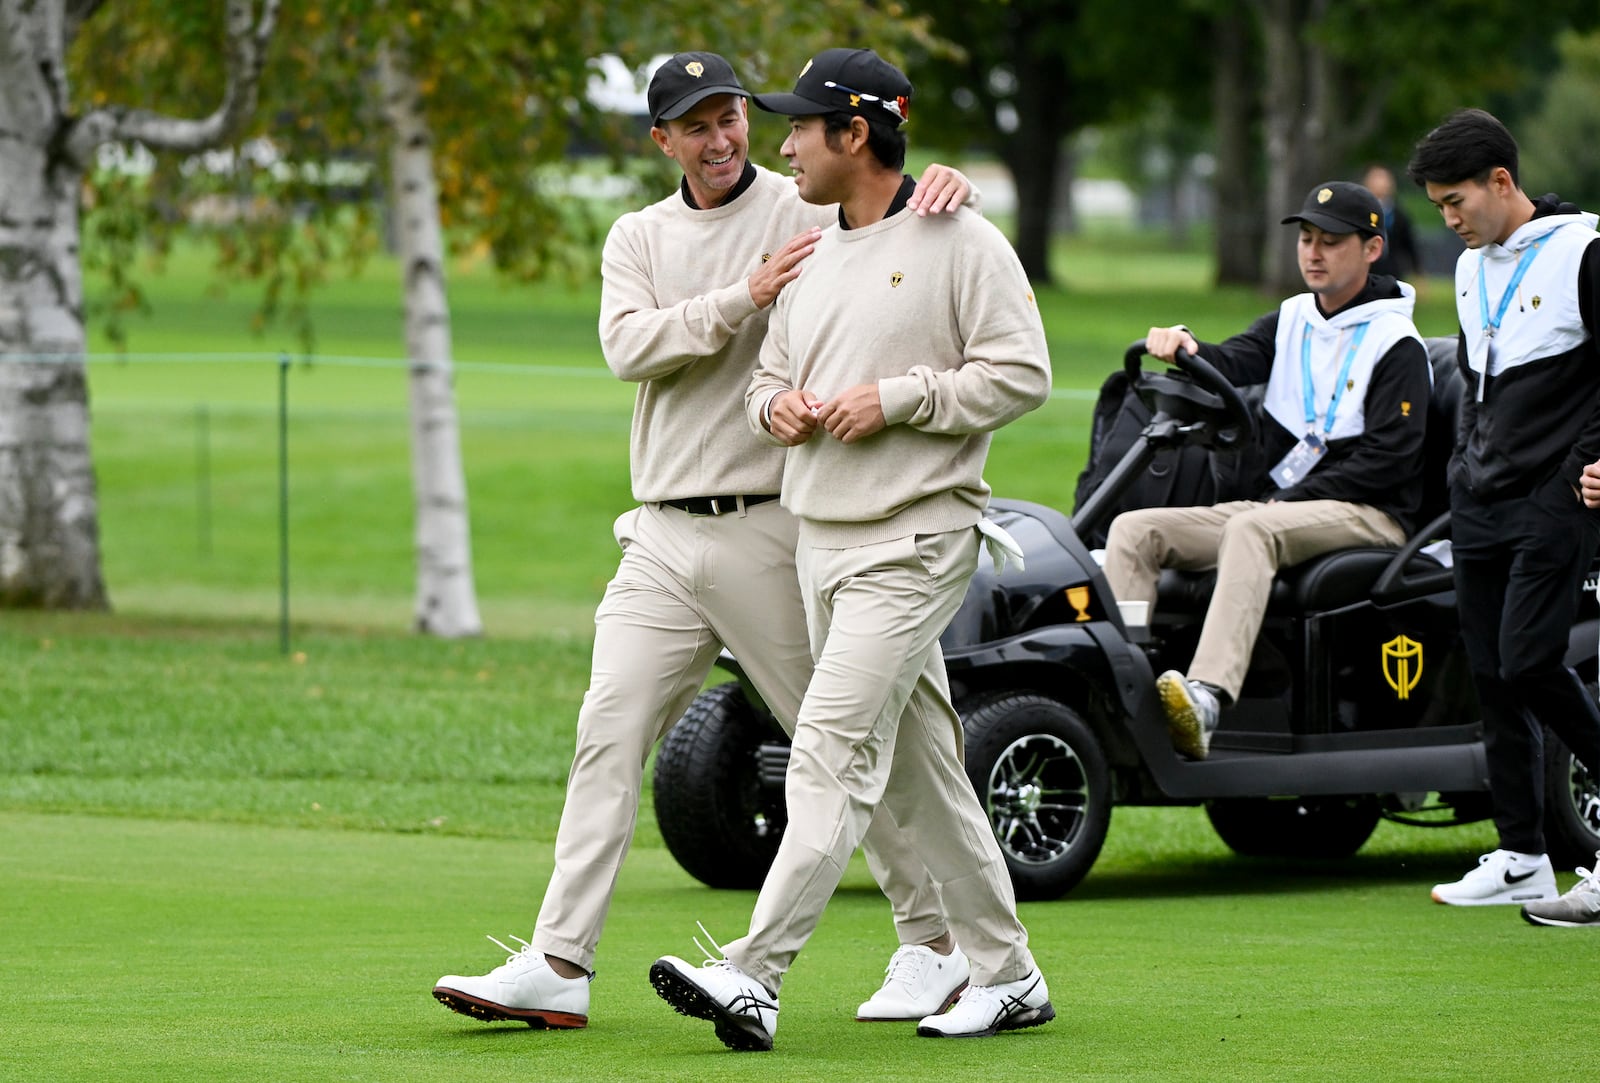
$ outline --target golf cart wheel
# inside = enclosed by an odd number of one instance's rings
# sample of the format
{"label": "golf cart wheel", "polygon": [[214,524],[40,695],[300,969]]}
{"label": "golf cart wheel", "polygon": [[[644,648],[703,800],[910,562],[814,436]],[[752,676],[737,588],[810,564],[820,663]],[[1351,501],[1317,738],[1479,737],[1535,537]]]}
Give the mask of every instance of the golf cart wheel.
{"label": "golf cart wheel", "polygon": [[669,852],[688,873],[713,889],[759,889],[774,857],[786,823],[786,806],[782,787],[763,783],[760,767],[762,745],[778,743],[770,726],[750,705],[738,683],[727,683],[701,692],[665,738],[657,754],[653,777],[656,820]]}
{"label": "golf cart wheel", "polygon": [[1555,867],[1565,869],[1581,865],[1591,868],[1600,848],[1600,780],[1587,770],[1558,737],[1545,730],[1545,801],[1544,828],[1547,850]]}
{"label": "golf cart wheel", "polygon": [[1092,730],[1071,707],[1047,696],[1031,692],[1006,692],[979,699],[962,706],[966,746],[965,769],[990,821],[1019,899],[1051,899],[1060,897],[1082,880],[1098,857],[1108,830],[1112,804],[1110,777],[1103,751]]}
{"label": "golf cart wheel", "polygon": [[1371,836],[1381,816],[1381,804],[1371,796],[1287,798],[1233,798],[1208,801],[1205,807],[1213,827],[1226,846],[1242,856],[1281,858],[1339,859],[1354,855]]}

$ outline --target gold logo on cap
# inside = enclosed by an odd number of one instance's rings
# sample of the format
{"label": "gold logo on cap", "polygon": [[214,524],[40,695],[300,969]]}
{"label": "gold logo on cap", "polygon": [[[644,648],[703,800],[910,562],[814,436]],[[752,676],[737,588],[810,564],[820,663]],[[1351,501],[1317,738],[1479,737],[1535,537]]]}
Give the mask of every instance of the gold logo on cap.
{"label": "gold logo on cap", "polygon": [[1075,622],[1086,622],[1091,619],[1088,609],[1090,601],[1090,592],[1088,586],[1074,586],[1066,588],[1064,593],[1068,602],[1077,612]]}
{"label": "gold logo on cap", "polygon": [[1542,300],[1541,296],[1536,295],[1532,297],[1531,302],[1532,307],[1536,310],[1540,307]]}
{"label": "gold logo on cap", "polygon": [[1328,188],[1322,188],[1317,194],[1317,200],[1319,204],[1327,203],[1333,196],[1332,190]]}
{"label": "gold logo on cap", "polygon": [[1382,656],[1383,674],[1386,682],[1397,694],[1397,699],[1406,700],[1419,682],[1423,668],[1423,655],[1422,644],[1402,634],[1382,645]]}
{"label": "gold logo on cap", "polygon": [[861,103],[861,96],[857,94],[850,94],[850,103],[853,108],[858,108]]}
{"label": "gold logo on cap", "polygon": [[903,274],[898,271],[891,273],[890,280],[891,287],[898,287],[903,280]]}
{"label": "gold logo on cap", "polygon": [[803,78],[812,66],[814,58],[808,60],[802,69],[797,78]]}
{"label": "gold logo on cap", "polygon": [[685,69],[688,74],[694,77],[698,78],[704,73],[704,67],[702,63],[698,61],[692,61],[686,65]]}
{"label": "gold logo on cap", "polygon": [[1369,213],[1370,224],[1375,228],[1378,226],[1379,216],[1377,213]]}

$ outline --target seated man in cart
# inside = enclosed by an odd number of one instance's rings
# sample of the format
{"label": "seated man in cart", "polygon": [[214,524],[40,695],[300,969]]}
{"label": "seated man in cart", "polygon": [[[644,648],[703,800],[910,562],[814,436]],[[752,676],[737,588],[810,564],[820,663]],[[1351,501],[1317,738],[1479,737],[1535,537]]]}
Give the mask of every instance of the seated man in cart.
{"label": "seated man in cart", "polygon": [[1238,698],[1277,570],[1342,547],[1402,545],[1422,503],[1425,430],[1431,379],[1427,351],[1412,321],[1415,293],[1411,285],[1369,271],[1384,249],[1383,209],[1371,192],[1351,182],[1330,182],[1313,187],[1300,211],[1282,221],[1299,224],[1298,264],[1307,289],[1221,344],[1199,343],[1185,326],[1149,329],[1146,353],[1171,363],[1180,348],[1207,360],[1237,386],[1266,383],[1258,450],[1268,468],[1252,499],[1230,500],[1209,507],[1151,508],[1125,512],[1113,521],[1106,546],[1105,575],[1118,601],[1155,603],[1161,569],[1216,570],[1216,584],[1188,673],[1168,670],[1156,682],[1175,748],[1192,759],[1205,759],[1221,708]]}

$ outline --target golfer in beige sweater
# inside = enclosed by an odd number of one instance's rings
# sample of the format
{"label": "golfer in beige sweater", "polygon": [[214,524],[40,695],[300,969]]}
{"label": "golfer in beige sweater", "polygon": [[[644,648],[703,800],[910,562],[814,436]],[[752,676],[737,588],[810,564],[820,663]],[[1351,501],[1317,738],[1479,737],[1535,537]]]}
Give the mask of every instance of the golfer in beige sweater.
{"label": "golfer in beige sweater", "polygon": [[[532,937],[486,975],[444,975],[432,995],[457,1012],[486,1021],[517,1021],[539,1029],[586,1026],[595,953],[638,813],[643,768],[650,751],[696,695],[724,644],[733,651],[781,723],[791,728],[813,667],[795,569],[796,523],[777,501],[784,451],[750,433],[742,405],[776,296],[792,279],[834,211],[801,201],[793,181],[750,164],[745,94],[727,61],[714,53],[678,53],[659,67],[649,87],[653,139],[684,171],[674,194],[617,220],[604,247],[600,337],[605,359],[617,376],[638,385],[631,440],[632,491],[639,504],[615,521],[622,558],[596,614],[591,679],[578,719],[576,747],[555,847],[554,867]],[[863,1019],[916,1019],[946,1003],[967,979],[967,960],[956,948],[926,868],[886,814],[875,821],[866,841],[867,859],[892,904],[900,943],[883,986],[856,1013]],[[965,177],[941,166],[930,166],[917,205],[922,213],[954,208],[969,195]]]}
{"label": "golfer in beige sweater", "polygon": [[802,73],[794,94],[757,96],[757,105],[792,118],[784,148],[806,201],[840,204],[839,228],[824,232],[798,278],[779,298],[746,403],[754,431],[789,447],[782,484],[782,503],[800,519],[799,569],[815,672],[801,704],[787,779],[789,825],[754,909],[749,933],[702,967],[666,955],[651,970],[656,991],[684,1014],[711,1020],[723,1042],[736,1049],[771,1049],[783,976],[816,925],[875,809],[887,809],[926,862],[971,967],[972,983],[950,1012],[922,1019],[919,1035],[976,1036],[1041,1024],[1054,1017],[1045,983],[1028,949],[1002,856],[958,757],[959,720],[951,705],[937,639],[954,613],[976,566],[988,489],[981,475],[992,431],[1045,401],[1051,385],[1045,337],[1028,282],[1010,245],[992,225],[965,210],[935,221],[905,211],[912,183],[901,175],[910,88],[903,75],[867,49],[819,53]]}

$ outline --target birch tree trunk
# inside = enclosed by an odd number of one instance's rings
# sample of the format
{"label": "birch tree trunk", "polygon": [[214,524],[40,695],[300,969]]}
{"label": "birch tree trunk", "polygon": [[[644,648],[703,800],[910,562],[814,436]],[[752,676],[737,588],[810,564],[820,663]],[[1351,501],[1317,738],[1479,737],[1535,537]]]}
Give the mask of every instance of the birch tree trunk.
{"label": "birch tree trunk", "polygon": [[138,140],[155,149],[193,150],[217,144],[240,125],[253,108],[262,50],[275,22],[278,0],[264,0],[258,19],[252,0],[229,0],[226,10],[229,82],[219,109],[202,120],[180,120],[119,106],[72,115],[64,54],[83,20],[99,10],[98,0],[0,0],[0,606],[103,608],[108,604],[100,563],[96,486],[90,449],[83,294],[78,248],[80,184],[98,146],[112,139]]}
{"label": "birch tree trunk", "polygon": [[421,109],[421,91],[401,52],[387,43],[379,49],[378,72],[383,109],[391,130],[392,199],[402,268],[409,377],[417,560],[416,629],[444,637],[474,636],[482,633],[473,579],[467,497],[453,387],[453,351],[444,273],[444,252],[431,133]]}

